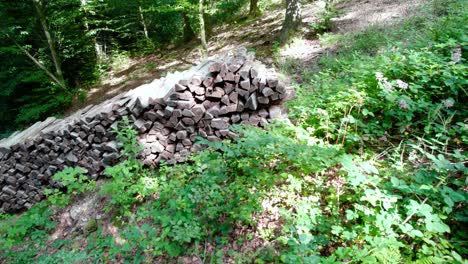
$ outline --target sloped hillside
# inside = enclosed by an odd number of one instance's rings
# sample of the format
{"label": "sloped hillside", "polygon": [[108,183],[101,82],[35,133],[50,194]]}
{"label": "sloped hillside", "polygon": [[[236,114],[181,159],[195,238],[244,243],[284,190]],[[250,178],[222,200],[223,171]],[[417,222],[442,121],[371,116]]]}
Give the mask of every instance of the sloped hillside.
{"label": "sloped hillside", "polygon": [[[466,263],[468,258],[466,243],[467,233],[467,144],[468,140],[467,73],[467,8],[465,1],[451,0],[409,1],[383,1],[339,1],[314,17],[308,15],[313,9],[304,8],[305,30],[283,47],[268,41],[252,48],[295,88],[296,98],[287,103],[288,119],[279,120],[261,128],[249,126],[231,126],[227,132],[236,133],[240,137],[214,142],[198,138],[195,142],[206,149],[188,157],[186,162],[147,167],[137,159],[145,146],[140,146],[135,129],[124,124],[113,134],[124,150],[120,162],[103,168],[106,179],[95,181],[84,177],[85,172],[78,167],[65,170],[52,177],[62,183],[62,188],[48,192],[46,200],[17,215],[0,214],[0,262],[7,263]],[[226,29],[226,41],[248,38]],[[245,23],[238,28],[269,26],[264,23]],[[267,35],[275,30],[261,31]]]}

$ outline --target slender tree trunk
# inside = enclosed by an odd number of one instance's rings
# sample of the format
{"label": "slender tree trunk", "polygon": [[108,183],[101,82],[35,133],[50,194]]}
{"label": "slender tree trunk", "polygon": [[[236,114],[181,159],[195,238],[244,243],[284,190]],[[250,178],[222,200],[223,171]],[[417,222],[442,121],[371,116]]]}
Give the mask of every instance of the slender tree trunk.
{"label": "slender tree trunk", "polygon": [[148,31],[143,12],[141,5],[139,3],[138,9],[139,7],[139,12],[141,23],[143,27],[144,33],[145,38],[148,39],[149,39]]}
{"label": "slender tree trunk", "polygon": [[286,13],[284,22],[281,30],[279,39],[282,44],[286,43],[289,39],[291,35],[292,32],[296,31],[300,23],[301,19],[301,8],[299,0],[286,0]]}
{"label": "slender tree trunk", "polygon": [[59,82],[61,87],[66,87],[65,83],[61,66],[57,52],[54,39],[52,37],[47,25],[47,23],[45,15],[43,11],[41,0],[32,0],[35,7],[37,11],[40,22],[47,40],[55,70],[56,72],[56,76]]}
{"label": "slender tree trunk", "polygon": [[250,7],[249,16],[251,17],[255,17],[259,15],[260,14],[260,10],[258,6],[258,0],[250,0]]}
{"label": "slender tree trunk", "polygon": [[207,57],[208,53],[208,46],[206,41],[205,26],[204,18],[203,13],[204,13],[203,8],[203,0],[199,0],[199,14],[200,32],[200,38],[201,40],[203,57]]}
{"label": "slender tree trunk", "polygon": [[186,12],[185,11],[181,13],[184,24],[183,39],[184,41],[188,41],[192,39],[195,35],[195,34],[190,24],[190,21],[188,16]]}
{"label": "slender tree trunk", "polygon": [[[103,54],[102,49],[98,42],[96,37],[93,37],[93,41],[95,49],[96,57],[98,61],[102,61],[105,57],[105,54]],[[90,27],[89,26],[87,13],[85,7],[87,4],[87,0],[79,0],[81,1],[81,5],[83,9],[84,25],[88,33],[90,31]]]}

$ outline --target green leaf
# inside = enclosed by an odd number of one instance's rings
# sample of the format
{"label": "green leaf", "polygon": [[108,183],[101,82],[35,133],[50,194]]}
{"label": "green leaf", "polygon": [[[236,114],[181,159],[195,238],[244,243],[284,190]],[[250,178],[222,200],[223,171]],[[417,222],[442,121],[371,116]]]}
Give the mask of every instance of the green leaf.
{"label": "green leaf", "polygon": [[364,170],[366,173],[370,174],[374,173],[372,174],[377,174],[378,176],[379,172],[375,167],[376,166],[374,166],[368,162],[363,162],[362,161],[361,166]]}
{"label": "green leaf", "polygon": [[444,223],[439,220],[440,221],[426,221],[426,226],[427,230],[431,232],[442,233],[449,233],[450,231],[450,227]]}

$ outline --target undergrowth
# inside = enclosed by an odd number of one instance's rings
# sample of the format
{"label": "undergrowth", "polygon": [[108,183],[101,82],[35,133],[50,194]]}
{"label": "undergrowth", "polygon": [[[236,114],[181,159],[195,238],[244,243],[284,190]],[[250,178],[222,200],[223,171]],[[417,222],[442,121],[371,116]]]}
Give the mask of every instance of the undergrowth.
{"label": "undergrowth", "polygon": [[20,216],[2,215],[0,230],[0,260],[6,263],[105,263],[112,262],[135,263],[179,263],[186,256],[204,263],[351,263],[466,263],[467,189],[466,169],[467,115],[466,7],[457,1],[434,1],[432,7],[425,9],[426,17],[414,17],[392,29],[372,28],[368,31],[333,39],[344,52],[323,57],[318,67],[302,70],[303,83],[297,87],[298,98],[289,104],[291,124],[278,122],[265,129],[233,127],[242,137],[236,140],[213,143],[199,140],[208,148],[192,156],[188,162],[171,166],[163,165],[154,170],[144,168],[138,161],[139,148],[135,132],[126,124],[116,131],[124,147],[122,163],[105,169],[111,181],[99,190],[100,195],[108,197],[107,209],[118,229],[118,239],[99,225],[77,248],[74,239],[50,241],[48,236],[56,225],[51,219],[51,204],[65,205],[89,184],[80,177],[79,169],[69,169],[55,177],[65,189],[49,194],[49,201],[38,204]]}

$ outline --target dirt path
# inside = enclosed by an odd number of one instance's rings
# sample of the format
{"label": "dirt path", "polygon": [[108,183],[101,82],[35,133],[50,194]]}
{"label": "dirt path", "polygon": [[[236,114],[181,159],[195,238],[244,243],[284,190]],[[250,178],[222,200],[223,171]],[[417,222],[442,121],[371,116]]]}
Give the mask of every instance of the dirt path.
{"label": "dirt path", "polygon": [[[426,0],[355,0],[353,1],[346,1],[341,3],[336,6],[340,15],[332,20],[333,24],[330,34],[343,34],[360,31],[372,26],[385,26],[400,22],[403,18],[407,17],[411,14],[415,7],[421,5]],[[303,12],[303,26],[302,38],[283,48],[280,53],[280,59],[294,58],[301,61],[305,64],[313,63],[319,56],[333,48],[323,46],[318,38],[313,33],[309,24],[316,22],[318,18],[316,14],[320,12],[316,6],[311,4],[305,6]]]}

